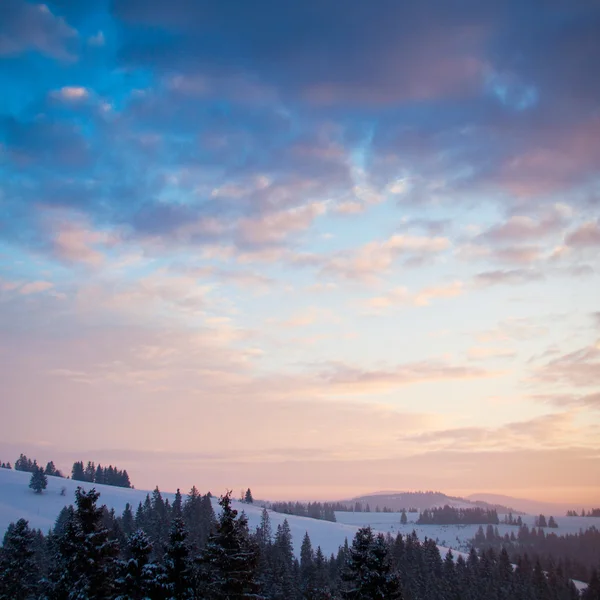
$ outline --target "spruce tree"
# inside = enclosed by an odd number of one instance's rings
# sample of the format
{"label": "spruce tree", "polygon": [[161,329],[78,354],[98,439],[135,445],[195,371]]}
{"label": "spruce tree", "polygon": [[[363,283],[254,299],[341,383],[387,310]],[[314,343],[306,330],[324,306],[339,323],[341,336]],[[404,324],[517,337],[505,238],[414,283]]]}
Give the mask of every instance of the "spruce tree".
{"label": "spruce tree", "polygon": [[300,587],[304,598],[311,599],[314,597],[316,585],[315,578],[315,573],[314,554],[310,538],[307,531],[305,534],[301,547],[300,558]]}
{"label": "spruce tree", "polygon": [[248,532],[247,523],[243,518],[237,516],[237,511],[231,507],[231,491],[220,498],[219,502],[221,510],[215,530],[210,536],[202,555],[202,563],[205,568],[205,577],[206,591],[204,597],[210,600],[231,600],[239,598],[261,598],[256,578],[256,573],[258,562],[258,549],[251,539]]}
{"label": "spruce tree", "polygon": [[388,549],[383,535],[374,536],[370,526],[358,530],[351,546],[346,566],[342,574],[342,579],[346,584],[342,591],[342,597],[351,600],[393,600],[402,598],[400,582],[397,576],[392,573],[388,558]]}
{"label": "spruce tree", "polygon": [[78,487],[75,494],[77,507],[72,516],[65,525],[63,533],[57,540],[57,551],[54,563],[54,569],[50,576],[49,597],[58,600],[112,600],[115,579],[116,559],[119,552],[118,542],[109,539],[109,532],[103,525],[103,509],[96,506],[99,495],[93,488],[88,493]]}
{"label": "spruce tree", "polygon": [[33,489],[36,494],[41,494],[46,487],[47,487],[48,481],[43,469],[40,467],[36,467],[32,474],[29,485],[30,488]]}
{"label": "spruce tree", "polygon": [[251,490],[248,488],[245,493],[244,499],[245,503],[247,503],[251,504],[254,502]]}
{"label": "spruce tree", "polygon": [[71,477],[74,480],[81,481],[85,481],[85,474],[83,462],[79,461],[74,463],[72,468]]}
{"label": "spruce tree", "polygon": [[40,573],[38,564],[35,559],[35,534],[29,527],[26,519],[20,519],[15,523],[11,523],[8,527],[4,537],[3,546],[0,550],[0,600],[28,600],[34,598],[37,592]]}
{"label": "spruce tree", "polygon": [[143,530],[136,530],[128,539],[128,544],[127,548],[130,559],[118,563],[118,575],[116,580],[117,600],[144,600],[150,597],[156,597],[162,583],[161,571],[157,564],[150,563],[150,557],[152,550],[152,545]]}
{"label": "spruce tree", "polygon": [[600,578],[597,571],[595,569],[592,573],[590,580],[586,589],[582,594],[582,600],[600,600]]}
{"label": "spruce tree", "polygon": [[176,518],[172,524],[169,538],[169,542],[166,549],[164,561],[165,567],[165,577],[167,593],[167,598],[175,600],[187,600],[193,598],[193,590],[192,583],[193,579],[192,570],[189,554],[189,550],[186,543],[187,533],[185,529],[185,524],[181,518]]}

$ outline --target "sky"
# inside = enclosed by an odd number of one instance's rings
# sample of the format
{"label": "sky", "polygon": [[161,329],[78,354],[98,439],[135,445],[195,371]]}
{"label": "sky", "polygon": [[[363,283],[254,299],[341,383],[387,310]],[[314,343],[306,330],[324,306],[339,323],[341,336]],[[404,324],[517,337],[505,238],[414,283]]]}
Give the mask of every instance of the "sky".
{"label": "sky", "polygon": [[20,451],[68,470],[74,459],[91,460],[127,468],[137,488],[223,490],[251,487],[256,498],[335,499],[378,490],[440,490],[451,493],[491,492],[592,505],[600,498],[600,77],[600,5],[594,0],[420,1],[296,0],[57,0],[43,4],[22,0],[0,1],[0,459],[14,461]]}

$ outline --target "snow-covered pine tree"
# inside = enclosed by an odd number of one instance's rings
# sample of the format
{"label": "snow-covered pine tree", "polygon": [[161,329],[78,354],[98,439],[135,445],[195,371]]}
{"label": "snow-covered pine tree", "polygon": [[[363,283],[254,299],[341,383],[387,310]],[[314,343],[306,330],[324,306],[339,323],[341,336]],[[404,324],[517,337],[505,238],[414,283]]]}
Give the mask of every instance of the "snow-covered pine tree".
{"label": "snow-covered pine tree", "polygon": [[351,547],[346,566],[342,573],[342,579],[346,584],[342,592],[342,597],[351,600],[371,600],[376,599],[387,600],[402,599],[400,582],[396,574],[392,573],[388,558],[388,549],[383,535],[374,536],[370,527],[358,529]]}
{"label": "snow-covered pine tree", "polygon": [[119,561],[117,568],[118,574],[116,580],[117,595],[115,600],[143,600],[147,598],[156,597],[162,580],[162,570],[157,564],[149,562],[152,549],[152,545],[143,531],[137,530],[128,537],[127,551],[130,556],[128,560]]}
{"label": "snow-covered pine tree", "polygon": [[165,585],[168,600],[187,600],[193,598],[193,576],[189,550],[186,542],[187,536],[184,521],[180,518],[175,518],[172,524],[164,558],[165,572]]}
{"label": "snow-covered pine tree", "polygon": [[237,511],[231,507],[231,491],[220,498],[221,511],[215,530],[210,536],[203,552],[201,561],[204,568],[204,576],[206,587],[204,597],[208,600],[223,600],[237,598],[263,598],[259,592],[259,586],[256,579],[258,560],[258,546],[250,539],[247,522],[242,516],[238,518]]}
{"label": "snow-covered pine tree", "polygon": [[28,523],[25,519],[20,519],[15,523],[11,523],[8,527],[4,537],[3,545],[0,551],[0,600],[27,600],[36,597],[40,573],[35,557],[35,533],[29,528]]}
{"label": "snow-covered pine tree", "polygon": [[109,539],[109,531],[102,525],[103,509],[96,506],[99,495],[94,488],[87,492],[78,487],[75,494],[77,507],[72,516],[65,525],[63,533],[57,538],[53,569],[49,578],[48,597],[57,600],[108,600],[114,597],[113,591],[115,579],[116,561],[119,551],[118,542]]}

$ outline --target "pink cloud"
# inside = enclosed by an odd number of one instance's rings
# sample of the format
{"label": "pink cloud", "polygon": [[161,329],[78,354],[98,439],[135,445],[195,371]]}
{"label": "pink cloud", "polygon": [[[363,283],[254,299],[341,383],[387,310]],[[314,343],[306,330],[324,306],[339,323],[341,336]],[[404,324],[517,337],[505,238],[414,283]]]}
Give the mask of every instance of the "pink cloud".
{"label": "pink cloud", "polygon": [[46,281],[35,281],[26,284],[19,288],[19,293],[22,295],[28,295],[37,293],[48,290],[54,287],[53,283]]}

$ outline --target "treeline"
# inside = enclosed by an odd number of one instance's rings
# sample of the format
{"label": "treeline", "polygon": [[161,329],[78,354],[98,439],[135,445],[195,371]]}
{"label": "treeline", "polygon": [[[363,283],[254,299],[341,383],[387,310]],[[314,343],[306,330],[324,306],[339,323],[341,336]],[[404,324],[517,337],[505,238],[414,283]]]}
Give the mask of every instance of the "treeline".
{"label": "treeline", "polygon": [[74,463],[72,468],[71,477],[74,480],[120,487],[128,488],[132,487],[127,470],[120,470],[110,465],[104,468],[100,463],[96,466],[94,462],[89,461],[85,467],[83,462],[79,461]]}
{"label": "treeline", "polygon": [[[334,510],[342,512],[372,512],[370,503],[358,501],[354,503],[349,503],[339,502],[333,503]],[[419,512],[416,507],[402,508],[395,510],[385,505],[381,508],[377,503],[374,512],[379,513],[389,513],[400,512],[417,513]]]}
{"label": "treeline", "polygon": [[336,522],[335,511],[335,504],[331,503],[311,502],[306,503],[298,502],[273,502],[267,504],[267,507],[276,512],[290,515],[307,517],[317,519]]}
{"label": "treeline", "polygon": [[521,555],[525,553],[534,561],[539,560],[543,568],[560,567],[563,573],[568,577],[583,581],[590,581],[593,571],[600,568],[600,532],[594,527],[575,534],[558,535],[553,532],[546,532],[541,528],[532,527],[531,530],[526,524],[520,527],[517,534],[513,533],[501,536],[496,528],[488,525],[486,532],[481,527],[473,540],[474,548],[491,548],[497,551],[503,549],[507,551],[513,562]]}
{"label": "treeline", "polygon": [[[61,471],[56,468],[53,461],[49,461],[44,468],[37,464],[37,460],[32,460],[22,453],[21,453],[19,457],[15,462],[14,469],[20,471],[34,473],[42,469],[42,471],[45,475],[59,477],[63,478],[64,476]],[[6,468],[10,468],[10,463],[7,463]]]}
{"label": "treeline", "polygon": [[12,469],[11,463],[9,462],[0,462],[0,468],[8,469]]}
{"label": "treeline", "polygon": [[[520,557],[514,570],[506,551],[487,550],[478,556],[473,548],[466,560],[460,555],[455,562],[451,552],[443,559],[433,540],[419,541],[415,533],[393,537],[374,534],[370,528],[359,529],[350,547],[347,543],[328,558],[318,546],[315,550],[308,535],[304,535],[299,560],[294,556],[289,524],[285,520],[273,534],[268,511],[264,509],[260,525],[251,533],[246,516],[232,508],[229,493],[221,498],[219,519],[210,516],[205,496],[190,494],[183,503],[178,498],[171,504],[163,500],[158,491],[151,497],[147,523],[141,518],[138,529],[137,515],[116,517],[114,512],[97,506],[98,494],[93,490],[86,492],[79,488],[76,493],[76,506],[64,510],[48,537],[31,530],[23,519],[9,526],[0,555],[0,598],[26,598],[98,600],[181,600],[241,598],[271,600],[403,599],[411,600],[576,600],[581,596],[559,567],[551,567],[546,575],[540,562]],[[204,517],[213,521],[204,544],[195,539],[191,530],[193,523],[199,524],[202,505]],[[583,600],[597,600],[600,594],[600,581],[596,576],[583,596]],[[168,524],[164,543],[159,542],[158,523]],[[135,528],[130,534],[124,532],[128,522]]]}
{"label": "treeline", "polygon": [[579,516],[586,517],[600,517],[600,508],[593,508],[587,512],[583,508],[580,514],[575,510],[568,510],[565,516],[571,517],[575,517]]}
{"label": "treeline", "polygon": [[499,524],[498,512],[494,509],[472,508],[455,508],[447,505],[441,508],[433,508],[422,511],[416,523],[423,525],[428,525],[432,524],[437,525],[465,524]]}

